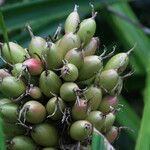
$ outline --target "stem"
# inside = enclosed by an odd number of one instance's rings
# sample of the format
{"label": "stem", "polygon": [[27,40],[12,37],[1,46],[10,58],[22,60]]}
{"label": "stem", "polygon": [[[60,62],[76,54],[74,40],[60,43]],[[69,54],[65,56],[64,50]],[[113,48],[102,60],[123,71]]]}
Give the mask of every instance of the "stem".
{"label": "stem", "polygon": [[79,5],[75,4],[74,9],[73,11],[76,12],[78,11]]}
{"label": "stem", "polygon": [[134,50],[137,45],[137,43],[135,43],[133,47],[134,48],[132,48],[125,54],[130,55],[130,53]]}
{"label": "stem", "polygon": [[26,29],[27,29],[29,33],[31,38],[35,38],[34,33],[33,35],[32,29],[29,24],[26,24]]}

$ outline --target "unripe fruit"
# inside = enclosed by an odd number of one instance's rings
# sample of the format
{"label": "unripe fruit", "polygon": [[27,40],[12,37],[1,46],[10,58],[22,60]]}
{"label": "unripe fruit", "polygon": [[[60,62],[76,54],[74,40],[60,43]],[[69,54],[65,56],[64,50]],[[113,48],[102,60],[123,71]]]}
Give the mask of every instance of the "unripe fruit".
{"label": "unripe fruit", "polygon": [[38,144],[42,146],[56,146],[58,142],[58,133],[56,129],[51,125],[47,123],[42,123],[40,124],[39,124],[35,126],[33,131],[31,131],[31,136],[34,141]]}
{"label": "unripe fruit", "polygon": [[66,53],[65,58],[65,60],[69,61],[67,62],[73,64],[79,69],[80,69],[83,64],[84,60],[82,51],[81,50],[77,48],[74,48],[70,50]]}
{"label": "unripe fruit", "polygon": [[119,74],[121,73],[126,69],[129,62],[129,60],[128,53],[120,53],[118,54],[117,54],[110,59],[109,60],[106,64],[104,68],[104,70],[115,69],[116,69]]}
{"label": "unripe fruit", "polygon": [[3,131],[7,139],[10,138],[12,138],[16,136],[25,134],[26,132],[25,128],[24,128],[20,126],[15,124],[9,123],[3,121]]}
{"label": "unripe fruit", "polygon": [[3,80],[4,77],[11,76],[8,70],[6,69],[0,69],[0,78],[2,78]]}
{"label": "unripe fruit", "polygon": [[99,80],[99,84],[103,89],[104,87],[104,91],[105,90],[111,94],[112,91],[115,90],[115,89],[117,85],[119,80],[119,76],[116,70],[112,69],[108,69],[110,70],[101,71],[103,72],[100,74]]}
{"label": "unripe fruit", "polygon": [[79,71],[79,75],[78,80],[81,81],[86,80],[92,77],[101,69],[102,69],[103,65],[102,61],[100,57],[95,55],[91,55],[93,56],[88,56],[84,57],[84,62]]}
{"label": "unripe fruit", "polygon": [[17,105],[13,103],[7,103],[3,105],[1,105],[0,110],[0,116],[3,118],[1,119],[5,119],[3,120],[10,123],[14,123],[17,122],[18,116],[18,105]]}
{"label": "unripe fruit", "polygon": [[7,103],[11,103],[12,101],[11,100],[6,98],[2,98],[1,100],[0,98],[0,106],[1,106]]}
{"label": "unripe fruit", "polygon": [[117,128],[118,127],[112,126],[109,131],[105,134],[105,136],[110,143],[113,143],[117,138],[119,134],[119,129]]}
{"label": "unripe fruit", "polygon": [[77,36],[78,34],[80,38],[82,43],[87,44],[91,39],[94,35],[96,30],[96,23],[94,18],[96,16],[92,16],[94,17],[90,18],[83,20],[80,24],[79,31],[77,32]]}
{"label": "unripe fruit", "polygon": [[110,113],[106,115],[103,126],[101,131],[105,133],[111,128],[114,123],[115,119],[116,118],[114,113],[112,112],[110,112]]}
{"label": "unripe fruit", "polygon": [[91,86],[85,91],[84,95],[89,102],[89,105],[91,110],[95,110],[99,107],[102,97],[102,93],[101,89],[97,87],[92,85],[93,86]]}
{"label": "unripe fruit", "polygon": [[92,134],[93,128],[91,123],[85,120],[78,120],[80,121],[76,121],[71,125],[70,130],[70,134],[71,138],[78,141],[82,141],[82,140],[86,139]]}
{"label": "unripe fruit", "polygon": [[57,43],[56,47],[57,46],[58,49],[59,47],[59,51],[64,57],[68,51],[74,48],[79,48],[81,43],[80,44],[80,39],[78,35],[74,34],[71,32],[66,34],[62,37],[62,39]]}
{"label": "unripe fruit", "polygon": [[24,61],[26,56],[27,56],[27,54],[26,50],[19,45],[13,42],[9,42],[10,52],[9,49],[6,43],[5,42],[2,48],[2,55],[6,61],[12,64],[20,63]]}
{"label": "unripe fruit", "polygon": [[45,119],[46,115],[46,110],[44,106],[40,103],[36,101],[32,101],[34,100],[30,101],[29,101],[25,103],[22,109],[23,110],[27,109],[27,111],[24,120],[25,118],[27,122],[34,124],[40,123]]}
{"label": "unripe fruit", "polygon": [[34,99],[39,99],[43,96],[42,95],[40,88],[36,86],[32,86],[34,87],[30,87],[29,91],[29,95]]}
{"label": "unripe fruit", "polygon": [[39,55],[41,57],[43,52],[46,48],[46,44],[47,46],[45,39],[42,38],[38,36],[32,36],[31,42],[30,42],[28,50],[30,55],[32,56],[30,57],[38,58]]}
{"label": "unripe fruit", "polygon": [[92,124],[96,129],[100,131],[103,126],[105,118],[105,116],[101,113],[103,112],[97,111],[91,111],[88,115],[86,119],[88,121],[91,123],[92,123]]}
{"label": "unripe fruit", "polygon": [[102,112],[105,113],[107,113],[113,109],[118,105],[118,100],[116,96],[105,96],[102,100],[100,104],[98,109]]}
{"label": "unripe fruit", "polygon": [[23,63],[17,63],[16,65],[15,63],[11,72],[13,76],[17,77],[22,74],[20,73],[23,73],[24,67],[23,68]]}
{"label": "unripe fruit", "polygon": [[87,56],[94,55],[96,51],[99,46],[99,38],[97,37],[93,37],[89,43],[85,46],[83,50],[85,51],[83,51],[84,53],[84,57]]}
{"label": "unripe fruit", "polygon": [[63,100],[67,102],[75,101],[77,96],[76,95],[75,90],[78,89],[78,85],[75,83],[71,82],[67,82],[63,84],[62,85],[60,89],[60,95]]}
{"label": "unripe fruit", "polygon": [[65,33],[73,32],[74,33],[77,29],[78,26],[80,22],[79,13],[78,15],[77,8],[79,6],[75,5],[74,11],[71,13],[70,13],[65,22],[65,28],[64,26],[65,30]]}
{"label": "unripe fruit", "polygon": [[24,83],[21,79],[18,79],[12,76],[8,77],[10,76],[3,78],[0,84],[0,91],[5,95],[8,97],[17,97],[24,93],[26,89],[26,87]]}
{"label": "unripe fruit", "polygon": [[43,65],[41,61],[41,60],[34,58],[29,58],[31,59],[27,59],[27,60],[23,62],[23,66],[27,67],[28,70],[31,75],[37,75],[41,74],[41,73],[43,70]]}
{"label": "unripe fruit", "polygon": [[82,120],[86,118],[89,113],[89,108],[87,100],[81,99],[79,101],[75,101],[77,102],[73,105],[72,110],[72,118],[75,120]]}
{"label": "unripe fruit", "polygon": [[68,63],[64,65],[61,70],[61,75],[64,81],[71,81],[69,82],[73,81],[72,82],[76,80],[78,77],[78,70],[76,66],[70,63]]}
{"label": "unripe fruit", "polygon": [[46,95],[48,97],[53,97],[53,94],[52,96],[51,92],[55,94],[59,94],[59,91],[62,83],[60,79],[53,71],[49,70],[47,71],[43,71],[41,75],[40,74],[39,86],[44,95]]}
{"label": "unripe fruit", "polygon": [[52,69],[50,70],[56,69],[60,67],[62,63],[63,57],[62,53],[60,53],[58,47],[57,49],[56,44],[52,43],[50,43],[50,46],[49,44],[45,51],[45,55],[44,55],[46,59],[48,69]]}
{"label": "unripe fruit", "polygon": [[50,115],[50,118],[54,120],[57,120],[61,118],[63,114],[64,108],[65,110],[65,105],[61,98],[59,97],[55,97],[51,98],[48,102],[47,101],[46,108],[48,115]]}
{"label": "unripe fruit", "polygon": [[11,146],[10,144],[11,150],[36,150],[37,146],[36,148],[36,145],[30,137],[24,136],[18,136],[14,137],[11,141]]}

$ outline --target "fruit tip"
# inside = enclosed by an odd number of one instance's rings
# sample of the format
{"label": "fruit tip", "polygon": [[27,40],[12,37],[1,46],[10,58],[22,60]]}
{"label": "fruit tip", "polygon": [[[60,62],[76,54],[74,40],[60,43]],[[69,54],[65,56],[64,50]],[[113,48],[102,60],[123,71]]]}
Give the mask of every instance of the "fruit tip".
{"label": "fruit tip", "polygon": [[75,4],[74,8],[74,12],[77,12],[79,7],[79,5]]}

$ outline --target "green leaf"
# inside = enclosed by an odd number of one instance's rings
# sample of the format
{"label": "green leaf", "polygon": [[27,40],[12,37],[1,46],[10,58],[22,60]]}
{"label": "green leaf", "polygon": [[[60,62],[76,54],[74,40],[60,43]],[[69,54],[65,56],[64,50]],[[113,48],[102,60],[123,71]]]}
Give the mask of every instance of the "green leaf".
{"label": "green leaf", "polygon": [[134,141],[136,141],[137,135],[138,137],[138,132],[140,125],[140,119],[133,109],[124,98],[120,96],[119,99],[119,104],[123,105],[123,107],[121,111],[116,115],[117,117],[116,119],[119,124],[123,126],[129,127],[129,129],[132,129],[130,130],[126,130],[128,131],[128,135],[131,136]]}
{"label": "green leaf", "polygon": [[[138,139],[136,145],[136,150],[149,150],[150,148],[150,118],[149,120],[150,114],[150,69],[148,66],[147,71],[146,86],[145,85],[144,97],[145,107],[144,105],[143,115],[141,123],[141,126],[139,132]],[[149,62],[150,64],[150,60],[149,58]]]}
{"label": "green leaf", "polygon": [[0,117],[0,150],[5,150],[4,137],[2,125],[2,119]]}
{"label": "green leaf", "polygon": [[92,137],[92,150],[114,150],[114,148],[112,146],[102,134],[95,129],[94,129]]}

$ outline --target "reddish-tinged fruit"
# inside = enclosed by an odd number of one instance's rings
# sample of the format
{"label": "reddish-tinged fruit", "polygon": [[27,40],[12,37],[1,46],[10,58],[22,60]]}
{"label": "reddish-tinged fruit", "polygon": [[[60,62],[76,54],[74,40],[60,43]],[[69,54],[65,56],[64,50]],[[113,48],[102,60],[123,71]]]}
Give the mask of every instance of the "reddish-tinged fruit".
{"label": "reddish-tinged fruit", "polygon": [[89,113],[89,108],[87,100],[81,99],[78,101],[76,101],[76,102],[72,108],[72,116],[74,120],[81,120],[86,118]]}
{"label": "reddish-tinged fruit", "polygon": [[110,143],[112,143],[117,139],[119,132],[119,128],[118,128],[114,126],[112,126],[109,131],[105,134],[105,136]]}
{"label": "reddish-tinged fruit", "polygon": [[103,112],[103,113],[107,113],[113,109],[118,105],[118,100],[116,96],[105,96],[102,100],[99,106],[99,110]]}
{"label": "reddish-tinged fruit", "polygon": [[3,77],[11,76],[8,70],[6,69],[0,69],[0,78],[5,78]]}
{"label": "reddish-tinged fruit", "polygon": [[43,65],[41,61],[41,60],[34,58],[29,58],[31,59],[26,59],[28,60],[24,61],[23,66],[26,66],[31,75],[37,75],[41,74],[41,73],[43,70]]}
{"label": "reddish-tinged fruit", "polygon": [[43,96],[42,95],[40,88],[36,86],[34,86],[30,88],[29,91],[29,95],[34,99],[39,99]]}
{"label": "reddish-tinged fruit", "polygon": [[85,46],[83,50],[84,54],[84,56],[87,56],[94,55],[99,46],[99,38],[97,37],[93,37],[89,43]]}
{"label": "reddish-tinged fruit", "polygon": [[[44,106],[40,103],[36,101],[32,101],[34,100],[30,101],[29,101],[25,103],[23,107],[21,111],[20,111],[20,113],[23,112],[23,113],[26,111],[22,111],[23,109],[24,110],[26,109],[27,110],[25,116],[27,118],[23,118],[26,119],[27,122],[34,124],[40,123],[45,119],[46,115],[46,110]],[[21,115],[23,116],[23,114]]]}

